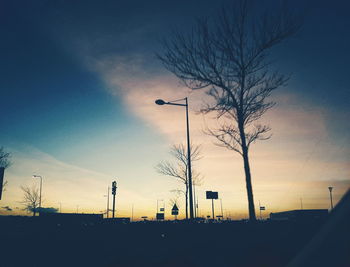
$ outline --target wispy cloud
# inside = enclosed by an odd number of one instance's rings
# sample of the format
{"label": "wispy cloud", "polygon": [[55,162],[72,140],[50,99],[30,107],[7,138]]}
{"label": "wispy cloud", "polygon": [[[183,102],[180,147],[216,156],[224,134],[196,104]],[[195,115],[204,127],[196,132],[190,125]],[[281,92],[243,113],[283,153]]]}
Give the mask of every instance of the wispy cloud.
{"label": "wispy cloud", "polygon": [[[92,212],[97,213],[104,212],[106,208],[106,202],[107,186],[114,178],[108,175],[75,166],[61,161],[33,147],[22,145],[15,148],[8,147],[13,156],[13,166],[6,171],[6,178],[9,182],[8,189],[3,195],[2,201],[4,205],[12,203],[19,203],[22,199],[21,185],[30,185],[35,184],[39,185],[39,180],[31,178],[33,174],[40,174],[43,178],[43,207],[50,207],[59,208],[61,203],[63,212],[75,212],[77,207],[80,212]],[[131,200],[141,203],[138,209],[145,209],[149,200],[141,195],[137,191],[128,189],[126,185],[118,189],[118,213],[125,216],[130,214]]]}

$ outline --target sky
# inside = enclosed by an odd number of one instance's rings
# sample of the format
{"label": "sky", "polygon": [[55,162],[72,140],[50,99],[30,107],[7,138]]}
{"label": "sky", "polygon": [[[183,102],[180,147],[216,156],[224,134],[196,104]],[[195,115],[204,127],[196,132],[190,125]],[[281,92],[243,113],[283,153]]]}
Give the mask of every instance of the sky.
{"label": "sky", "polygon": [[[9,206],[13,211],[0,210],[1,214],[24,214],[20,185],[39,186],[39,179],[31,177],[35,174],[43,176],[43,207],[61,207],[63,212],[101,213],[106,211],[107,189],[115,179],[118,185],[116,201],[117,217],[130,217],[134,206],[134,218],[138,219],[142,216],[155,217],[157,201],[165,205],[167,219],[171,217],[169,200],[175,197],[171,190],[185,187],[179,181],[157,174],[155,167],[161,160],[172,160],[168,150],[172,145],[186,142],[184,108],[154,105],[154,100],[160,98],[171,100],[189,97],[191,140],[202,147],[202,159],[193,167],[204,176],[202,185],[196,188],[200,215],[205,216],[211,213],[211,202],[205,199],[205,190],[218,191],[222,202],[224,216],[239,219],[248,217],[247,201],[242,160],[239,154],[215,145],[215,139],[202,133],[207,125],[215,126],[212,115],[197,114],[205,96],[204,90],[192,91],[182,85],[177,78],[165,69],[154,55],[162,50],[158,41],[170,34],[173,28],[188,32],[197,17],[216,16],[221,4],[215,1],[168,1],[14,1],[0,2],[0,95],[1,105],[0,128],[0,145],[12,154],[12,166],[4,172],[8,184],[0,202],[2,207]],[[261,119],[270,125],[273,134],[272,139],[253,144],[250,155],[255,203],[266,207],[265,218],[270,212],[299,209],[302,201],[304,208],[330,208],[328,186],[333,186],[334,203],[338,202],[350,186],[350,127],[348,121],[350,114],[350,90],[348,85],[350,53],[349,18],[347,12],[349,5],[346,1],[289,1],[290,8],[304,18],[303,28],[295,37],[276,47],[272,55],[274,66],[291,77],[287,86],[277,90],[272,97],[278,104]],[[268,0],[257,3],[257,9],[274,9],[280,1]],[[180,216],[184,216],[184,203],[182,197],[179,201]],[[217,212],[221,211],[220,201],[215,202]]]}

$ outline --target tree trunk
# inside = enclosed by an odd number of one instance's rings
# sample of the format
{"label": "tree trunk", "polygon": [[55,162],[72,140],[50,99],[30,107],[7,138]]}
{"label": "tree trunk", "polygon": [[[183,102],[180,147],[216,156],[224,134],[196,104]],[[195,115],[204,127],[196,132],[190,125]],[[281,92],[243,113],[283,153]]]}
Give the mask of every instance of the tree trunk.
{"label": "tree trunk", "polygon": [[188,218],[188,185],[186,182],[186,192],[185,196],[186,200],[186,221]]}
{"label": "tree trunk", "polygon": [[254,203],[253,192],[251,180],[251,175],[249,161],[248,153],[248,149],[245,136],[244,127],[242,123],[239,123],[239,127],[240,135],[242,143],[242,155],[244,163],[244,167],[246,179],[246,185],[248,201],[249,215],[249,220],[255,223],[256,219]]}

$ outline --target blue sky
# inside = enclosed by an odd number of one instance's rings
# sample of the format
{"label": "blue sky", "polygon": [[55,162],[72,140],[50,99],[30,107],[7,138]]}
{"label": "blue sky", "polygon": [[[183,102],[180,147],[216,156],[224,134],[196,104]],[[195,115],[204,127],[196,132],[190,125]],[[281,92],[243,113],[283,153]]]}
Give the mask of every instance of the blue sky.
{"label": "blue sky", "polygon": [[[115,178],[120,179],[125,190],[124,207],[127,211],[133,201],[129,195],[143,203],[142,212],[150,212],[157,198],[170,198],[169,190],[182,185],[156,174],[153,167],[161,160],[168,157],[167,150],[172,143],[183,142],[183,115],[180,110],[155,107],[152,101],[158,97],[174,99],[186,96],[189,92],[180,86],[175,78],[163,69],[153,54],[159,50],[158,40],[168,34],[173,26],[187,31],[196,16],[213,15],[218,9],[218,4],[211,1],[184,1],[169,2],[159,1],[131,1],[124,3],[113,1],[11,1],[0,5],[0,27],[3,40],[0,44],[0,79],[1,89],[0,144],[12,151],[14,164],[8,171],[9,186],[4,201],[13,206],[21,197],[18,187],[22,184],[33,184],[31,176],[34,171],[48,177],[47,187],[61,179],[70,183],[75,177],[64,178],[59,174],[66,170],[74,173],[79,181],[84,181],[85,171],[91,176],[91,184],[78,190],[76,198],[64,204],[72,210],[78,203],[88,211],[98,211],[104,207],[103,190]],[[281,196],[277,195],[266,200],[275,209],[289,209],[304,191],[297,189],[306,183],[322,183],[309,205],[313,207],[324,207],[327,202],[327,194],[323,194],[321,189],[328,178],[340,187],[338,198],[349,186],[349,116],[350,91],[348,84],[350,54],[347,49],[350,45],[348,7],[347,1],[314,1],[302,2],[290,1],[291,8],[305,16],[304,27],[298,35],[276,49],[273,55],[277,68],[292,75],[289,85],[276,93],[277,108],[265,119],[273,125],[274,137],[263,144],[257,144],[252,153],[253,175],[256,179],[256,196],[263,199],[266,185],[271,184],[270,191],[292,192],[284,206],[274,206]],[[201,96],[191,92],[193,137],[199,143],[204,143],[204,162],[198,164],[206,178],[202,191],[217,187],[227,199],[227,211],[244,217],[246,206],[243,179],[232,174],[241,172],[242,164],[239,156],[212,145],[212,140],[201,133],[203,118],[195,113]],[[62,192],[56,196],[54,186],[47,192],[47,206],[69,198]],[[272,176],[265,172],[266,166],[274,166],[280,157],[285,158]],[[277,1],[260,1],[261,6],[273,7]],[[86,201],[85,190],[99,196]],[[328,171],[325,177],[321,177],[320,166]],[[87,203],[99,203],[91,209]],[[267,154],[272,159],[268,162],[264,161]]]}

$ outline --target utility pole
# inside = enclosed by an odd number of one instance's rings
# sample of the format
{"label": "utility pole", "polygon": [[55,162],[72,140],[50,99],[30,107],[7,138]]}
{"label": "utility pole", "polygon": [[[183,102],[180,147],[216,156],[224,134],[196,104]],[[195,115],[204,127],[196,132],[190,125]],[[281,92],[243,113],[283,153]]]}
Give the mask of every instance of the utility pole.
{"label": "utility pole", "polygon": [[303,205],[302,198],[300,198],[301,210],[303,210]]}
{"label": "utility pole", "polygon": [[132,204],[132,212],[131,221],[133,221],[134,208],[134,204]]}
{"label": "utility pole", "polygon": [[215,199],[212,199],[212,216],[213,220],[215,220],[214,213],[214,204],[213,200]]}
{"label": "utility pole", "polygon": [[113,201],[113,205],[112,218],[116,217],[115,216],[115,201],[116,191],[117,185],[116,181],[113,181],[112,184],[112,189]]}
{"label": "utility pole", "polygon": [[222,218],[221,216],[222,220],[224,220],[223,213],[222,199],[223,198],[220,198],[221,210],[221,214]]}
{"label": "utility pole", "polygon": [[109,195],[110,187],[108,186],[107,201],[107,208],[106,215],[108,219],[109,217]]}
{"label": "utility pole", "polygon": [[332,195],[332,191],[333,187],[328,187],[330,194],[331,209],[332,211],[333,209],[333,204]]}

